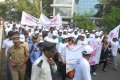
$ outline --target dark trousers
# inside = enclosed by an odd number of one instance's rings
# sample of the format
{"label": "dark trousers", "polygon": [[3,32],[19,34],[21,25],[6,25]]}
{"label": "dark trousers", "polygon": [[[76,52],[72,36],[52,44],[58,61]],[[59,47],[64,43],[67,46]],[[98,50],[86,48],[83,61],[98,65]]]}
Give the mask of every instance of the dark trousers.
{"label": "dark trousers", "polygon": [[25,76],[25,80],[30,80],[31,76],[32,64],[30,58],[29,58],[27,62],[26,72]]}
{"label": "dark trousers", "polygon": [[96,65],[92,65],[90,66],[91,68],[91,73],[96,72]]}
{"label": "dark trousers", "polygon": [[66,80],[66,64],[62,64],[62,62],[57,63],[59,64],[58,67],[58,71],[62,78],[62,80]]}
{"label": "dark trousers", "polygon": [[100,61],[99,65],[100,64],[104,63],[103,64],[103,69],[105,69],[107,65],[107,60],[105,61]]}
{"label": "dark trousers", "polygon": [[7,61],[7,80],[12,80],[12,76],[9,63]]}

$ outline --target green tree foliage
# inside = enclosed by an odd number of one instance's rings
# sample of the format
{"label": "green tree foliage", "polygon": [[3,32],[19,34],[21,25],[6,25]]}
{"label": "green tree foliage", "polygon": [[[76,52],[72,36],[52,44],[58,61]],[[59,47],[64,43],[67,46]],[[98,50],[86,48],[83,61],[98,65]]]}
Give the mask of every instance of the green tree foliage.
{"label": "green tree foliage", "polygon": [[42,0],[43,2],[43,11],[44,9],[43,13],[48,17],[52,16],[53,10],[51,6],[49,5],[53,4],[53,0]]}
{"label": "green tree foliage", "polygon": [[33,3],[30,3],[30,0],[19,0],[16,2],[9,2],[9,1],[4,3],[0,3],[0,16],[1,16],[6,20],[12,20],[10,19],[15,20],[16,20],[20,21],[21,17],[22,11],[24,11],[36,17],[39,17],[40,16],[39,1],[40,0],[33,0]]}
{"label": "green tree foliage", "polygon": [[104,13],[103,16],[103,24],[105,28],[105,30],[109,31],[113,29],[115,27],[120,24],[120,8],[114,7],[112,7],[110,11],[108,12],[110,13]]}
{"label": "green tree foliage", "polygon": [[91,30],[95,29],[95,24],[93,24],[92,20],[91,20],[89,15],[78,15],[73,17],[73,22],[75,23],[76,27],[81,28],[79,29]]}
{"label": "green tree foliage", "polygon": [[103,20],[102,21],[104,28],[104,30],[110,31],[118,25],[120,24],[120,14],[119,16],[120,12],[120,4],[119,6],[120,0],[102,0],[105,1],[101,4],[106,5],[102,8],[104,8],[102,12],[102,16]]}

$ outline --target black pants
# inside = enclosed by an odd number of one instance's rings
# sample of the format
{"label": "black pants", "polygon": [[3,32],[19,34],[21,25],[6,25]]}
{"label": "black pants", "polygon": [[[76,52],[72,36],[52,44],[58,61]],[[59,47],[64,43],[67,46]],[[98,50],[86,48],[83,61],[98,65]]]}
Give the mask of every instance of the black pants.
{"label": "black pants", "polygon": [[91,68],[91,73],[96,72],[96,65],[92,65],[90,66]]}
{"label": "black pants", "polygon": [[105,69],[107,65],[107,60],[103,61],[100,61],[99,65],[100,64],[104,63],[103,64],[103,69]]}
{"label": "black pants", "polygon": [[62,78],[62,80],[66,80],[66,64],[62,64],[62,62],[59,62],[58,69],[58,71]]}

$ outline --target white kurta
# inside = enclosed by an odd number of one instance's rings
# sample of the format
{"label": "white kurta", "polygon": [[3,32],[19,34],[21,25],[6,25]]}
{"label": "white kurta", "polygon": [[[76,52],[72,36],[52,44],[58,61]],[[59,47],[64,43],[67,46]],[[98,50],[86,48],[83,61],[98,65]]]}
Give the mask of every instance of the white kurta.
{"label": "white kurta", "polygon": [[114,42],[112,40],[111,44],[111,48],[112,54],[113,56],[117,56],[117,53],[118,49],[120,46],[118,41]]}
{"label": "white kurta", "polygon": [[12,40],[11,40],[8,38],[4,40],[2,46],[2,48],[6,49],[5,50],[5,55],[7,58],[7,53],[8,49],[14,45]]}
{"label": "white kurta", "polygon": [[[52,80],[50,66],[48,62],[47,63],[47,58],[44,54],[33,63],[32,68],[31,80]],[[41,68],[36,65],[42,60],[43,60],[43,62]],[[57,70],[57,66],[55,64],[53,67],[52,65],[54,72]]]}
{"label": "white kurta", "polygon": [[76,61],[74,69],[75,69],[75,74],[73,80],[91,80],[90,67],[89,63],[85,58],[81,58]]}

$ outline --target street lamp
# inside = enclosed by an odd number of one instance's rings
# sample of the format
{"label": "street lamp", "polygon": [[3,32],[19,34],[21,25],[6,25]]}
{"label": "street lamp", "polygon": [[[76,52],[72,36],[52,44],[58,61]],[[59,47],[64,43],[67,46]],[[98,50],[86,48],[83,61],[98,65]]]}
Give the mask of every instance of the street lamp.
{"label": "street lamp", "polygon": [[79,0],[75,0],[76,6],[76,15],[78,15],[78,8]]}

